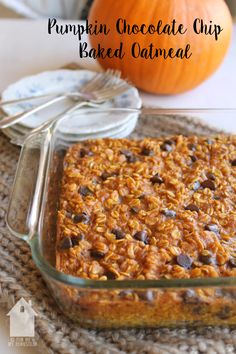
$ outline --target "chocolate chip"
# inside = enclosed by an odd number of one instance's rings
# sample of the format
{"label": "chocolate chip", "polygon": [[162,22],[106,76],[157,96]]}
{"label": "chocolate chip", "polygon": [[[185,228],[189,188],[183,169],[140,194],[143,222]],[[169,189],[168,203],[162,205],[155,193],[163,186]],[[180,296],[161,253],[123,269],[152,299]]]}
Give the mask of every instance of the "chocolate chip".
{"label": "chocolate chip", "polygon": [[176,212],[172,210],[168,209],[164,209],[163,211],[162,209],[162,214],[169,218],[175,218],[176,216]]}
{"label": "chocolate chip", "polygon": [[85,149],[80,149],[79,157],[80,156],[82,158],[86,156],[87,152],[87,150]]}
{"label": "chocolate chip", "polygon": [[159,176],[158,172],[157,174],[150,178],[150,181],[154,184],[160,184],[164,183],[163,179],[160,177]]}
{"label": "chocolate chip", "polygon": [[193,184],[193,190],[196,191],[200,188],[201,185],[199,181],[195,181]]}
{"label": "chocolate chip", "polygon": [[111,233],[115,235],[117,240],[120,240],[125,238],[125,233],[123,232],[119,229],[113,229],[112,228]]}
{"label": "chocolate chip", "polygon": [[210,231],[215,233],[217,234],[219,233],[219,229],[217,225],[215,224],[207,224],[209,225],[205,225],[205,229],[206,231]]}
{"label": "chocolate chip", "polygon": [[68,236],[65,237],[61,240],[59,245],[59,249],[64,250],[66,250],[72,248],[73,246],[71,238]]}
{"label": "chocolate chip", "polygon": [[[193,303],[191,307],[191,312],[195,315],[205,315],[209,311],[208,307],[203,307],[203,304],[202,304],[200,299],[196,298],[197,300],[195,304],[195,305],[196,306],[192,306],[194,305]],[[200,306],[199,304],[200,302]]]}
{"label": "chocolate chip", "polygon": [[218,317],[223,320],[226,320],[230,318],[231,316],[231,307],[230,307],[226,305],[225,307],[224,305],[220,311],[216,313],[217,317]]}
{"label": "chocolate chip", "polygon": [[216,189],[215,185],[213,181],[209,179],[205,180],[205,181],[201,183],[202,188],[207,188],[213,191],[217,190]]}
{"label": "chocolate chip", "polygon": [[136,292],[141,300],[148,301],[148,302],[152,302],[154,299],[153,291],[149,290],[145,291],[138,291]]}
{"label": "chocolate chip", "polygon": [[101,259],[105,257],[105,253],[96,249],[92,249],[90,252],[91,257],[97,260]]}
{"label": "chocolate chip", "polygon": [[193,155],[191,155],[190,158],[193,163],[195,163],[197,161],[197,157]]}
{"label": "chocolate chip", "polygon": [[234,168],[236,165],[236,159],[235,159],[231,161],[231,164]]}
{"label": "chocolate chip", "polygon": [[210,172],[208,172],[207,174],[206,172],[206,177],[210,180],[214,181],[216,178],[214,174]]}
{"label": "chocolate chip", "polygon": [[121,154],[125,155],[127,162],[132,163],[136,162],[138,160],[137,156],[136,156],[131,152],[133,151],[127,150],[121,150],[121,152],[120,150]]}
{"label": "chocolate chip", "polygon": [[153,156],[154,155],[154,151],[148,148],[143,148],[141,152],[141,155],[146,156]]}
{"label": "chocolate chip", "polygon": [[87,149],[83,148],[81,150],[80,148],[80,153],[79,154],[81,158],[85,157],[86,156],[93,156],[93,153]]}
{"label": "chocolate chip", "polygon": [[236,258],[230,258],[228,262],[229,266],[233,268],[236,268]]}
{"label": "chocolate chip", "polygon": [[177,264],[186,269],[190,269],[193,261],[192,260],[188,255],[184,254],[181,254],[176,257]]}
{"label": "chocolate chip", "polygon": [[107,278],[109,280],[115,280],[117,277],[117,275],[113,272],[109,270],[104,273],[104,274]]}
{"label": "chocolate chip", "polygon": [[128,157],[126,157],[127,161],[127,162],[132,163],[134,163],[138,161],[138,158],[134,155]]}
{"label": "chocolate chip", "polygon": [[147,194],[140,194],[142,195],[138,196],[138,199],[142,200],[145,199],[146,195]]}
{"label": "chocolate chip", "polygon": [[206,265],[209,265],[213,263],[213,259],[211,254],[209,254],[211,253],[207,251],[203,251],[200,255],[199,257],[199,261]]}
{"label": "chocolate chip", "polygon": [[107,172],[103,172],[101,175],[101,179],[104,181],[113,176],[111,175],[113,174],[111,174]]}
{"label": "chocolate chip", "polygon": [[134,214],[138,214],[139,210],[137,207],[131,207],[130,211]]}
{"label": "chocolate chip", "polygon": [[189,304],[195,304],[199,303],[199,299],[195,291],[191,289],[188,289],[188,290],[184,292],[182,296],[183,298],[184,303]]}
{"label": "chocolate chip", "polygon": [[188,145],[188,149],[192,151],[196,151],[196,144],[192,143],[189,143]]}
{"label": "chocolate chip", "polygon": [[123,149],[119,152],[121,152],[121,154],[126,155],[124,156],[129,157],[133,155],[132,151]]}
{"label": "chocolate chip", "polygon": [[84,213],[74,215],[73,220],[76,223],[81,223],[88,224],[90,220],[90,219],[89,215],[85,212],[82,212]]}
{"label": "chocolate chip", "polygon": [[214,197],[213,195],[213,199],[216,200],[220,200],[221,199],[220,196],[215,195]]}
{"label": "chocolate chip", "polygon": [[173,149],[172,145],[165,142],[160,146],[160,147],[162,151],[171,152]]}
{"label": "chocolate chip", "polygon": [[198,206],[197,206],[193,204],[189,204],[189,205],[185,207],[185,210],[191,211],[194,212],[192,211],[199,212],[199,210]]}
{"label": "chocolate chip", "polygon": [[79,192],[81,195],[87,197],[85,196],[93,195],[93,192],[86,186],[82,186],[79,188]]}
{"label": "chocolate chip", "polygon": [[82,234],[81,234],[77,236],[73,236],[72,235],[71,240],[73,247],[78,245],[80,241],[84,239],[84,235]]}
{"label": "chocolate chip", "polygon": [[136,232],[133,237],[135,238],[133,239],[137,239],[136,240],[144,242],[146,244],[148,244],[149,240],[147,231],[145,230],[141,230],[143,231]]}

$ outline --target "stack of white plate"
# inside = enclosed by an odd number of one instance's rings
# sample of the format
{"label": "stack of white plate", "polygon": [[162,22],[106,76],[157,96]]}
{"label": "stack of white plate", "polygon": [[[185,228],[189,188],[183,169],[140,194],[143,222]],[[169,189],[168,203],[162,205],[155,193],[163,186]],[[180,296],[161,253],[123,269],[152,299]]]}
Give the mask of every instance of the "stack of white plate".
{"label": "stack of white plate", "polygon": [[[122,138],[128,136],[134,129],[139,115],[135,113],[128,113],[119,115],[102,112],[96,115],[97,116],[82,114],[80,109],[71,116],[71,120],[69,125],[62,125],[62,132],[65,140],[69,142],[84,139],[99,138],[103,137]],[[74,71],[68,70],[58,70],[43,73],[36,75],[24,78],[8,87],[2,94],[2,100],[12,100],[32,96],[43,95],[49,93],[58,93],[78,91],[88,81],[97,73],[85,70],[78,70]],[[66,110],[72,104],[68,99],[58,104],[58,103],[45,110],[33,115],[9,128],[3,129],[3,132],[14,142],[21,140],[26,135],[35,128],[49,119]],[[140,108],[142,103],[137,89],[132,86],[123,94],[103,104],[99,109],[95,107],[96,111],[112,108]],[[4,110],[7,115],[12,115],[29,109],[35,107],[36,101],[4,106]],[[41,100],[37,100],[37,104],[41,103]]]}

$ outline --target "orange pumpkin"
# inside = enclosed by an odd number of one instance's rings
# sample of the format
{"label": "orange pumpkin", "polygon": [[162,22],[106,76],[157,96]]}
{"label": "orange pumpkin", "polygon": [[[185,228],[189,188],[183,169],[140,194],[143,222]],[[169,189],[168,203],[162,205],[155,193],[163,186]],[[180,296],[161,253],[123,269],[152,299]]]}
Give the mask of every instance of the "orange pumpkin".
{"label": "orange pumpkin", "polygon": [[[89,17],[89,23],[106,24],[110,29],[110,33],[106,36],[102,34],[89,36],[92,47],[97,48],[99,42],[102,47],[115,49],[119,47],[121,41],[123,42],[125,55],[123,59],[113,58],[98,59],[104,69],[111,68],[121,70],[123,77],[127,78],[139,88],[151,93],[166,94],[177,94],[192,89],[208,78],[221,64],[230,44],[232,31],[232,18],[224,0],[125,0],[94,0]],[[178,24],[182,23],[189,30],[184,34],[171,35],[161,34],[119,34],[116,30],[116,23],[119,18],[125,19],[128,24],[132,25],[137,24],[140,28],[141,24],[156,25],[160,19],[163,24],[169,24],[175,19]],[[154,59],[134,58],[131,53],[131,49],[134,42],[138,42],[141,48],[147,48],[152,43],[155,48],[185,48],[187,44],[191,45],[192,56],[188,59],[172,58],[165,59],[161,56]],[[196,18],[203,19],[206,31],[211,31],[213,35],[198,34],[194,31],[193,24]],[[223,29],[216,42],[214,31],[214,24],[220,25]],[[199,22],[196,30],[201,30]]]}

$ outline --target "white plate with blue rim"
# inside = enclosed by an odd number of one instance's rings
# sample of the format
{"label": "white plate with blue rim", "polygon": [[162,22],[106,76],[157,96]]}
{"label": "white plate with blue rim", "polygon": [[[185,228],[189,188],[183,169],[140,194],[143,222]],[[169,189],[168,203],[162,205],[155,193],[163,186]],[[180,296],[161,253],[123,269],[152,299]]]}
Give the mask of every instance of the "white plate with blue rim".
{"label": "white plate with blue rim", "polygon": [[[97,133],[93,132],[84,134],[65,134],[60,129],[60,135],[62,140],[69,143],[91,139],[102,138],[124,138],[130,135],[134,130],[138,120],[137,113],[129,114],[129,121],[121,125],[108,130],[104,130]],[[22,145],[22,137],[25,135],[21,133],[13,126],[9,132],[9,128],[4,129],[5,135],[9,137],[14,144],[18,145]]]}
{"label": "white plate with blue rim", "polygon": [[[91,80],[96,73],[88,70],[57,70],[44,72],[36,75],[26,77],[9,86],[2,94],[2,100],[12,100],[32,96],[43,95],[49,93],[60,93],[78,91],[87,81]],[[133,113],[119,116],[117,115],[112,116],[107,113],[99,115],[97,119],[92,116],[78,119],[76,125],[72,128],[67,126],[63,126],[63,132],[67,137],[72,136],[74,141],[75,135],[83,136],[84,135],[100,137],[99,135],[104,135],[104,131],[108,136],[111,129],[112,135],[119,137],[118,131],[126,131],[131,133],[131,127],[133,130],[134,122]],[[16,141],[18,136],[20,138],[49,119],[64,111],[71,103],[65,100],[59,104],[53,105],[48,109],[33,115],[9,128],[3,130],[7,136]],[[142,102],[137,89],[131,85],[126,92],[102,104],[100,109],[119,108],[141,108]],[[4,110],[7,115],[12,115],[34,107],[36,102],[21,103],[14,105],[5,106]],[[76,118],[80,111],[73,113],[73,118]],[[37,100],[37,104],[41,103],[41,100]]]}

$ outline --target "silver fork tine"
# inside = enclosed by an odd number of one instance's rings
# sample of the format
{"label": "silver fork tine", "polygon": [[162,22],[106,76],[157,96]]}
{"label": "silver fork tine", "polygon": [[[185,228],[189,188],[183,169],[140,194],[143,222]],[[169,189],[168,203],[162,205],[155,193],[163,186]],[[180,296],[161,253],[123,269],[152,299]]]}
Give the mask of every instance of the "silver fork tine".
{"label": "silver fork tine", "polygon": [[118,91],[122,91],[127,90],[130,88],[129,85],[122,85],[115,87],[108,91],[104,91],[98,94],[98,97],[104,96],[102,97],[109,95],[109,94],[111,95],[115,95]]}
{"label": "silver fork tine", "polygon": [[83,93],[90,93],[92,92],[94,97],[98,100],[109,99],[109,97],[122,93],[128,89],[129,88],[129,84],[128,83],[123,81],[121,83],[119,78],[121,74],[118,70],[108,69],[104,74],[96,76],[96,80],[91,82],[90,85],[86,85],[86,88]]}
{"label": "silver fork tine", "polygon": [[103,84],[104,82],[110,74],[107,72],[103,73],[99,73],[94,76],[94,79],[91,80],[81,88],[80,92],[85,93],[87,93],[89,91],[96,90],[100,88]]}
{"label": "silver fork tine", "polygon": [[108,83],[107,84],[107,85],[99,90],[92,91],[95,92],[102,92],[106,90],[107,91],[112,89],[115,88],[122,86],[130,86],[129,84],[123,81],[120,81],[116,82],[113,80],[112,80]]}
{"label": "silver fork tine", "polygon": [[98,73],[100,74],[96,74],[93,79],[88,81],[88,83],[83,86],[80,90],[81,94],[82,93],[92,90],[90,89],[94,87],[97,88],[98,88],[100,84],[100,82],[102,78],[102,73]]}
{"label": "silver fork tine", "polygon": [[82,88],[80,92],[83,93],[87,93],[89,92],[98,90],[103,87],[112,79],[114,80],[116,78],[121,74],[117,71],[116,72],[113,70],[109,69],[104,73],[100,73],[94,77],[94,80],[92,80],[86,85]]}
{"label": "silver fork tine", "polygon": [[[106,82],[103,84],[99,90],[103,90],[108,88],[114,85],[118,85],[116,84],[120,83],[120,79],[116,76],[109,76],[111,77],[107,78]],[[94,91],[96,91],[95,89]]]}
{"label": "silver fork tine", "polygon": [[121,78],[121,72],[118,70],[114,70],[113,72],[113,76],[118,77],[116,78]]}
{"label": "silver fork tine", "polygon": [[[99,89],[103,88],[112,81],[112,83],[115,83],[117,80],[119,74],[120,76],[119,72],[109,69],[105,72],[105,76],[103,73],[103,76],[100,82]],[[96,89],[93,85],[92,90],[92,91],[96,91],[97,87]]]}
{"label": "silver fork tine", "polygon": [[109,74],[115,77],[120,78],[121,76],[121,72],[118,70],[113,69],[109,69],[107,70],[111,73]]}
{"label": "silver fork tine", "polygon": [[121,83],[114,85],[109,86],[106,88],[93,92],[93,95],[97,97],[101,97],[99,96],[109,93],[107,94],[111,93],[114,94],[116,90],[122,89],[120,90],[127,89],[130,87],[128,84],[121,82],[123,83]]}
{"label": "silver fork tine", "polygon": [[95,80],[90,81],[87,86],[86,84],[80,91],[82,93],[86,93],[91,92],[91,91],[100,89],[104,84],[104,82],[106,82],[108,74],[102,74],[102,73],[95,77]]}
{"label": "silver fork tine", "polygon": [[[124,86],[122,87],[121,87],[112,91],[112,94],[115,96],[117,96],[121,94],[127,90],[129,88]],[[102,94],[96,97],[96,100],[99,101],[103,101],[107,99],[111,98],[111,92],[107,92],[107,93]]]}

